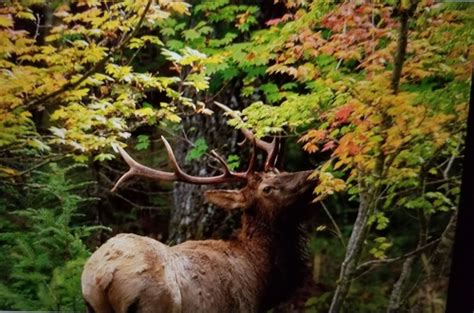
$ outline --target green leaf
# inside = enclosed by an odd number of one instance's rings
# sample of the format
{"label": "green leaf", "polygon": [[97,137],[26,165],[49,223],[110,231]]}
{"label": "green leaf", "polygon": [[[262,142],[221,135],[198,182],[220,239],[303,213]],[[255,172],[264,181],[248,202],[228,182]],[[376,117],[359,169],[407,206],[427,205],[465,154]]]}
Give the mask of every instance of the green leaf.
{"label": "green leaf", "polygon": [[148,135],[139,135],[137,138],[138,142],[135,146],[136,149],[139,150],[145,150],[149,148],[150,144],[150,139]]}
{"label": "green leaf", "polygon": [[186,154],[185,161],[189,162],[200,159],[208,150],[208,146],[204,138],[200,137],[194,143],[194,147]]}
{"label": "green leaf", "polygon": [[183,31],[183,33],[184,38],[188,41],[191,41],[196,39],[200,37],[201,36],[200,33],[193,29],[190,29]]}
{"label": "green leaf", "polygon": [[234,170],[238,168],[240,165],[240,158],[238,155],[232,154],[227,157],[227,164],[230,170]]}

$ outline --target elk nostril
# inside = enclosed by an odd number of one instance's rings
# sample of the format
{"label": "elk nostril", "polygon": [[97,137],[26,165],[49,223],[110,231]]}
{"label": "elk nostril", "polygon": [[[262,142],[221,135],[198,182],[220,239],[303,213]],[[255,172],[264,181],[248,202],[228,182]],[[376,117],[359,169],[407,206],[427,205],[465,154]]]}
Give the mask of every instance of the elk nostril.
{"label": "elk nostril", "polygon": [[138,313],[139,305],[139,299],[136,299],[128,308],[126,312],[129,313]]}

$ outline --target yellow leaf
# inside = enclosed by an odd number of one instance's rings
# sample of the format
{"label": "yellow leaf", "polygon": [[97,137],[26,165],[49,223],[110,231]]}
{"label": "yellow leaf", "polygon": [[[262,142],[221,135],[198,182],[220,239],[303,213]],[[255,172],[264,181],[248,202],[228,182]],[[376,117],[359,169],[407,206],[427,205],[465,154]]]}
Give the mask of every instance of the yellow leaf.
{"label": "yellow leaf", "polygon": [[188,15],[190,14],[189,9],[191,6],[190,4],[183,1],[172,1],[174,2],[169,2],[166,4],[166,8],[171,10],[175,12],[180,14],[184,14]]}
{"label": "yellow leaf", "polygon": [[36,21],[36,19],[32,12],[30,11],[31,12],[25,11],[21,11],[23,12],[18,12],[16,15],[17,18],[29,20],[34,21]]}
{"label": "yellow leaf", "polygon": [[178,123],[181,122],[181,118],[178,115],[174,114],[166,114],[165,118],[172,122]]}
{"label": "yellow leaf", "polygon": [[153,116],[154,114],[154,113],[153,109],[149,107],[145,107],[137,110],[135,112],[136,115],[142,117],[149,116]]}
{"label": "yellow leaf", "polygon": [[408,0],[402,0],[400,4],[400,6],[403,10],[407,10],[408,9],[410,5],[410,1]]}
{"label": "yellow leaf", "polygon": [[141,38],[143,41],[151,43],[156,45],[160,45],[160,46],[164,45],[163,43],[157,36],[145,35],[146,36],[142,36]]}
{"label": "yellow leaf", "polygon": [[85,62],[89,62],[94,64],[100,61],[104,58],[106,54],[107,48],[103,47],[95,46],[91,46],[90,48],[86,50],[85,57],[83,61]]}
{"label": "yellow leaf", "polygon": [[128,48],[133,49],[137,49],[143,47],[144,43],[144,41],[142,39],[138,38],[132,38],[130,41],[129,45],[128,43]]}
{"label": "yellow leaf", "polygon": [[11,15],[0,15],[0,27],[12,27],[13,25],[13,21],[11,17]]}
{"label": "yellow leaf", "polygon": [[16,170],[11,168],[1,167],[0,170],[2,172],[8,176],[15,176],[18,174],[18,170],[17,172]]}
{"label": "yellow leaf", "polygon": [[334,169],[338,169],[343,165],[344,165],[345,162],[342,160],[339,161],[335,163],[337,164],[334,165]]}

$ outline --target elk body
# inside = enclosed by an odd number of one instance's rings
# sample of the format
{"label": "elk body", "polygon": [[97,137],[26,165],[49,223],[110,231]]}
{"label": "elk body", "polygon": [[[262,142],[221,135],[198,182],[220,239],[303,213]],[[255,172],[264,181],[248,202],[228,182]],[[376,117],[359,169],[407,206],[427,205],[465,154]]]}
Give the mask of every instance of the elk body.
{"label": "elk body", "polygon": [[[302,248],[304,240],[300,226],[304,215],[303,211],[310,199],[313,183],[307,180],[311,172],[279,173],[274,167],[278,142],[269,143],[253,139],[254,149],[248,170],[240,174],[229,170],[222,158],[216,156],[224,166],[224,174],[212,177],[197,177],[188,175],[180,169],[168,144],[163,137],[174,172],[164,172],[146,167],[136,162],[121,149],[121,153],[131,169],[118,181],[116,186],[129,177],[136,175],[168,181],[175,180],[198,184],[211,184],[243,180],[247,185],[241,190],[209,190],[205,195],[208,201],[227,210],[242,209],[242,228],[235,238],[228,240],[189,241],[171,247],[153,239],[132,234],[120,234],[110,239],[97,250],[86,263],[82,276],[82,292],[90,312],[101,313],[152,313],[169,312],[192,313],[263,312],[284,300],[298,287],[306,273]],[[254,172],[256,147],[266,150],[265,172]]]}

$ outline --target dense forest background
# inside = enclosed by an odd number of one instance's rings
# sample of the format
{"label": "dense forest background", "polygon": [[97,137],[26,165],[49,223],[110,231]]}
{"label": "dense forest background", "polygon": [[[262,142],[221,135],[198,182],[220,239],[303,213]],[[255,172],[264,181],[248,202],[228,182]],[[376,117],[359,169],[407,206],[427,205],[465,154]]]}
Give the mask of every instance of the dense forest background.
{"label": "dense forest background", "polygon": [[[216,148],[234,169],[245,168],[248,149],[237,144],[242,138],[237,128],[248,127],[259,137],[278,135],[284,139],[280,167],[289,170],[313,169],[320,182],[313,195],[318,205],[308,226],[312,276],[293,301],[276,308],[273,312],[443,312],[445,300],[459,193],[474,38],[474,6],[468,3],[440,3],[430,0],[335,1],[325,0],[264,0],[256,1],[200,0],[189,2],[167,0],[109,1],[82,0],[70,1],[23,0],[1,2],[0,9],[0,309],[84,311],[80,289],[80,274],[85,260],[99,245],[119,232],[143,234],[173,245],[188,239],[227,238],[239,227],[239,214],[228,214],[204,202],[200,193],[207,187],[132,180],[113,193],[109,190],[127,167],[112,148],[119,144],[144,164],[166,170],[168,161],[160,138],[162,134],[172,142],[178,161],[188,173],[204,176],[219,172],[210,151]],[[236,111],[229,116],[215,104],[217,100]]]}

